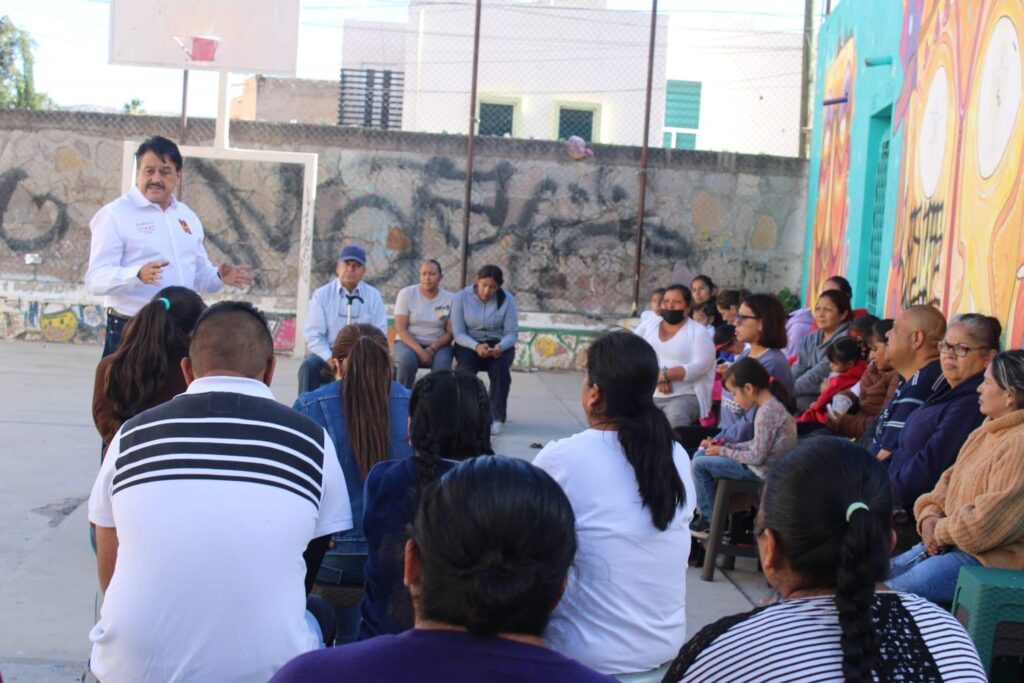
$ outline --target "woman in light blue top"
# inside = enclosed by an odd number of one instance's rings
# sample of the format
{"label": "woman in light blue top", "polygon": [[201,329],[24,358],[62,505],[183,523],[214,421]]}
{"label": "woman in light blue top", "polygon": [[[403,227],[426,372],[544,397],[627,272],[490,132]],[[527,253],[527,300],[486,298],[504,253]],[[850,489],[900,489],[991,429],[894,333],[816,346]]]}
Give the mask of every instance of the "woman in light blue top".
{"label": "woman in light blue top", "polygon": [[459,292],[452,305],[451,323],[455,341],[455,357],[459,369],[474,373],[487,371],[490,382],[490,396],[493,420],[490,433],[497,435],[502,432],[506,418],[507,401],[511,382],[510,369],[515,357],[515,344],[518,334],[518,314],[514,297],[502,287],[504,281],[501,269],[495,265],[485,265],[477,273],[475,284]]}

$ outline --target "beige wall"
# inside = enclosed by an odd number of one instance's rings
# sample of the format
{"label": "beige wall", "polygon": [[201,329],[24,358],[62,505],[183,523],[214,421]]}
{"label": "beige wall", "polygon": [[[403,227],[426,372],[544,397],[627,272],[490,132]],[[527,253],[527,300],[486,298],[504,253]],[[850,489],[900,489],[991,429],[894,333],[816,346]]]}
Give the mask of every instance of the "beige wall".
{"label": "beige wall", "polygon": [[339,83],[335,81],[252,76],[244,82],[242,96],[231,101],[231,117],[235,119],[263,121],[317,124],[333,124],[337,122],[339,90]]}

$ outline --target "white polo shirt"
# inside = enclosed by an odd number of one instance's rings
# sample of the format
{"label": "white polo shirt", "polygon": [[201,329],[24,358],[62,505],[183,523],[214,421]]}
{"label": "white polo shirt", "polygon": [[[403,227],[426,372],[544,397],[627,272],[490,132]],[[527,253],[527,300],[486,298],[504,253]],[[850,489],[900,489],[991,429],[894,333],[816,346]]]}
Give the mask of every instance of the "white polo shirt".
{"label": "white polo shirt", "polygon": [[[84,280],[88,294],[104,297],[104,306],[112,308],[124,315],[132,316],[163,287],[175,285],[191,288],[199,292],[218,292],[224,285],[208,257],[204,244],[204,229],[197,215],[187,206],[172,196],[167,210],[147,200],[137,187],[100,209],[90,223],[91,237],[89,266]],[[139,269],[150,261],[167,261],[168,265],[162,270],[160,286],[143,284],[138,278]]]}
{"label": "white polo shirt", "polygon": [[305,565],[303,554],[312,539],[352,528],[352,514],[346,484],[332,441],[321,425],[275,401],[269,388],[257,380],[234,377],[208,377],[195,380],[184,393],[127,421],[112,441],[89,499],[89,520],[101,527],[116,527],[118,542],[116,565],[97,623],[90,632],[92,672],[104,683],[244,682],[267,681],[289,660],[319,645],[306,620]]}

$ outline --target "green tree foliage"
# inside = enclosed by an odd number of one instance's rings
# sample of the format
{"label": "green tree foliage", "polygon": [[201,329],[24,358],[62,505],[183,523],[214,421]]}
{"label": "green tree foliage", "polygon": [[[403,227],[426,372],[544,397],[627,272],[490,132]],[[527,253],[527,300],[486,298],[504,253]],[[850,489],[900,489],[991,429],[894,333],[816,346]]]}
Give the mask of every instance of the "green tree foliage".
{"label": "green tree foliage", "polygon": [[122,111],[124,114],[141,115],[148,114],[144,108],[142,100],[138,98],[134,98],[131,100],[123,104]]}
{"label": "green tree foliage", "polygon": [[34,85],[32,48],[34,44],[27,32],[17,27],[6,15],[0,18],[0,108],[44,109],[53,107],[53,101],[43,93],[36,92]]}

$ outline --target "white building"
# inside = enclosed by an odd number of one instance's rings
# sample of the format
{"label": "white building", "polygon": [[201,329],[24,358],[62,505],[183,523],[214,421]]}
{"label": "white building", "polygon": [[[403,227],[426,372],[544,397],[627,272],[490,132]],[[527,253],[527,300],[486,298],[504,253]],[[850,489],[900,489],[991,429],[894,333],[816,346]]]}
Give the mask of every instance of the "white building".
{"label": "white building", "polygon": [[[641,145],[650,29],[650,11],[608,10],[606,0],[487,0],[482,12],[477,114],[479,134],[553,140],[575,134],[595,143]],[[789,155],[796,155],[799,120],[800,34],[759,30],[756,18],[710,13],[659,15],[655,52],[649,144],[654,146]],[[474,3],[466,1],[411,0],[407,24],[345,20],[342,70],[373,70],[374,87],[356,89],[342,109],[362,108],[364,100],[378,107],[383,85],[381,73],[401,72],[401,87],[388,100],[401,106],[401,129],[409,131],[466,134],[468,127],[473,41]],[[383,118],[375,111],[364,118],[375,123]],[[349,122],[359,126],[362,118],[356,114]]]}

